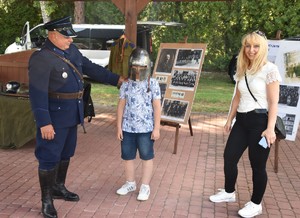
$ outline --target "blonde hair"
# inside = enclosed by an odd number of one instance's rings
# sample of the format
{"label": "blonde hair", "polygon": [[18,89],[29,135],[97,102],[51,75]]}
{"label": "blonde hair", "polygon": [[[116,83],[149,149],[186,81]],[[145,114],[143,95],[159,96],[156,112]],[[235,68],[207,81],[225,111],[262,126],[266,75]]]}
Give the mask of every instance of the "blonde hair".
{"label": "blonde hair", "polygon": [[259,33],[255,32],[252,32],[247,34],[243,37],[241,42],[242,46],[239,53],[237,60],[237,70],[236,75],[238,79],[239,79],[245,75],[246,71],[250,65],[250,61],[248,57],[246,56],[245,51],[245,46],[249,43],[254,44],[258,44],[260,47],[258,53],[251,66],[251,69],[249,69],[249,74],[254,74],[258,72],[262,67],[264,65],[267,63],[268,47],[268,45],[267,40],[265,36],[260,34],[260,31]]}

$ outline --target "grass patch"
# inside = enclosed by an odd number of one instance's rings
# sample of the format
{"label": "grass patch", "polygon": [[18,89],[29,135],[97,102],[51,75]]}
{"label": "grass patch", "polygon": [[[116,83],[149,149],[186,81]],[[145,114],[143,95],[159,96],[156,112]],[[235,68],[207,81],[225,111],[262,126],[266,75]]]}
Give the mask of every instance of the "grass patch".
{"label": "grass patch", "polygon": [[[234,88],[234,86],[231,81],[227,73],[221,72],[223,73],[207,72],[202,72],[195,97],[192,109],[193,112],[208,112],[221,113],[228,112]],[[119,91],[116,87],[108,85],[92,82],[92,98],[95,105],[117,106],[118,99],[119,95]]]}
{"label": "grass patch", "polygon": [[202,72],[199,82],[193,105],[192,112],[214,112],[219,113],[224,112],[228,112],[230,105],[234,88],[234,86],[226,73],[220,73]]}

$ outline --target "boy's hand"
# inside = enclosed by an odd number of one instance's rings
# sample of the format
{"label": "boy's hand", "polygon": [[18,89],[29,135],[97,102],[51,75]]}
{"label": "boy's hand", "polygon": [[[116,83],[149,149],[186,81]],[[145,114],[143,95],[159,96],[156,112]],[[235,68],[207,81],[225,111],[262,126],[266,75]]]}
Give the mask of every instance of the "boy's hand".
{"label": "boy's hand", "polygon": [[160,137],[160,130],[159,129],[155,129],[152,131],[151,138],[153,140],[158,140]]}
{"label": "boy's hand", "polygon": [[123,134],[122,130],[118,130],[117,133],[117,137],[121,142],[123,139]]}

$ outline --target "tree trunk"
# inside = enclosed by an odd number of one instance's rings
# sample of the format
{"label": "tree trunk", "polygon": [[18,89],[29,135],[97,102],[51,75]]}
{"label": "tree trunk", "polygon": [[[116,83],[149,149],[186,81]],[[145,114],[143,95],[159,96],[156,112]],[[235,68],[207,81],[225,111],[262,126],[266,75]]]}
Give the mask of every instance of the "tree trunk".
{"label": "tree trunk", "polygon": [[74,23],[77,24],[81,24],[85,23],[84,10],[85,12],[84,1],[75,1],[74,4],[75,8],[74,6]]}
{"label": "tree trunk", "polygon": [[46,3],[47,5],[46,1],[40,1],[40,5],[43,21],[43,23],[47,23],[46,22],[50,21],[50,19],[47,13],[46,8]]}

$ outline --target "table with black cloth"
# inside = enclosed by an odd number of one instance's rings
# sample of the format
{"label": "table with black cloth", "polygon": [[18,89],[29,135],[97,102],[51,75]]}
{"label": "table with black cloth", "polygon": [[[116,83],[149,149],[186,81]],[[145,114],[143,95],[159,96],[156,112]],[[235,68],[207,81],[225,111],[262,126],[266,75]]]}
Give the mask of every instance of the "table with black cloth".
{"label": "table with black cloth", "polygon": [[29,100],[30,99],[22,97],[8,96],[0,93],[0,148],[19,148],[31,140],[35,138],[36,128],[34,119]]}

